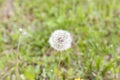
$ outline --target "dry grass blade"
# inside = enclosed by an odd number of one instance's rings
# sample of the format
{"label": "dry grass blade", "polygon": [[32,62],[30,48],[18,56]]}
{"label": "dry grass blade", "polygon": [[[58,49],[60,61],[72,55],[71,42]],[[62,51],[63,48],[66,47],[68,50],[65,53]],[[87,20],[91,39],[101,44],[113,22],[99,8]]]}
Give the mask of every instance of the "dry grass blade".
{"label": "dry grass blade", "polygon": [[13,13],[14,5],[13,4],[13,0],[6,0],[6,1],[3,5],[1,9],[0,19],[4,22],[9,18],[10,18]]}

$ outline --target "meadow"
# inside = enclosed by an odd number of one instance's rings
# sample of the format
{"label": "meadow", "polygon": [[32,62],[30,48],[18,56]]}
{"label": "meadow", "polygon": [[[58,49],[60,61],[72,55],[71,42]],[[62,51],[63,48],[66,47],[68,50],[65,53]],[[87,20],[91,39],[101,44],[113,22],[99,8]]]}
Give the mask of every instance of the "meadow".
{"label": "meadow", "polygon": [[61,62],[61,69],[59,70],[60,74],[60,80],[74,80],[78,78],[85,80],[120,80],[120,0],[0,0],[0,80],[17,80],[17,76],[19,78],[18,80],[54,80],[57,73],[57,67],[59,59],[58,54],[60,53],[53,49],[48,42],[50,36],[53,31],[60,29],[68,31],[72,36],[72,45],[70,49],[63,51],[60,58]]}

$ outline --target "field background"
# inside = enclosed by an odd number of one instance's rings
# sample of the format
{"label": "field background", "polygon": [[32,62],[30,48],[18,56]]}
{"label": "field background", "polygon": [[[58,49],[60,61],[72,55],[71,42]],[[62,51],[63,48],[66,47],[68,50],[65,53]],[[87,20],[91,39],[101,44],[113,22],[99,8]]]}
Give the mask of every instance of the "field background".
{"label": "field background", "polygon": [[[0,0],[0,80],[16,80],[16,63],[19,63],[19,80],[55,80],[56,72],[57,74],[58,54],[59,53],[51,48],[48,42],[50,35],[53,31],[57,29],[61,29],[69,31],[72,35],[73,39],[72,48],[62,52],[61,63],[61,67],[60,74],[61,80],[73,80],[80,77],[85,80],[120,80],[120,0]],[[20,56],[17,61],[16,55]],[[22,29],[22,31],[19,30]]]}

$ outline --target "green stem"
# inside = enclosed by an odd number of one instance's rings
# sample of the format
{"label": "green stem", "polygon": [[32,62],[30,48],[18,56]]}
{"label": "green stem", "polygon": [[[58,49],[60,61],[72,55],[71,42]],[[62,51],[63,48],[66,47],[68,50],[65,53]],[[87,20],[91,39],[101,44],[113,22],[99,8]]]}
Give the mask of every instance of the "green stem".
{"label": "green stem", "polygon": [[19,36],[18,44],[17,48],[16,59],[16,80],[19,80],[19,52],[20,42],[21,36]]}
{"label": "green stem", "polygon": [[56,80],[59,80],[60,71],[59,73],[60,69],[61,65],[60,67],[61,59],[60,58],[62,53],[60,51],[59,54],[59,59],[57,69],[57,73]]}

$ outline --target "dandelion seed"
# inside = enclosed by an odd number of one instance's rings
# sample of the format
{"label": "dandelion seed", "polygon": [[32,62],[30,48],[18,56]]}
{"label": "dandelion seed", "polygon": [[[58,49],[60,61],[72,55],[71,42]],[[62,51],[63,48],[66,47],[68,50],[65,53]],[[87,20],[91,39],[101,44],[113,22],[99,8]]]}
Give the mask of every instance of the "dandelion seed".
{"label": "dandelion seed", "polygon": [[51,46],[52,47],[56,50],[59,51],[63,51],[71,47],[72,39],[72,38],[69,32],[68,32],[64,30],[57,30],[53,32],[49,40],[49,42]]}

